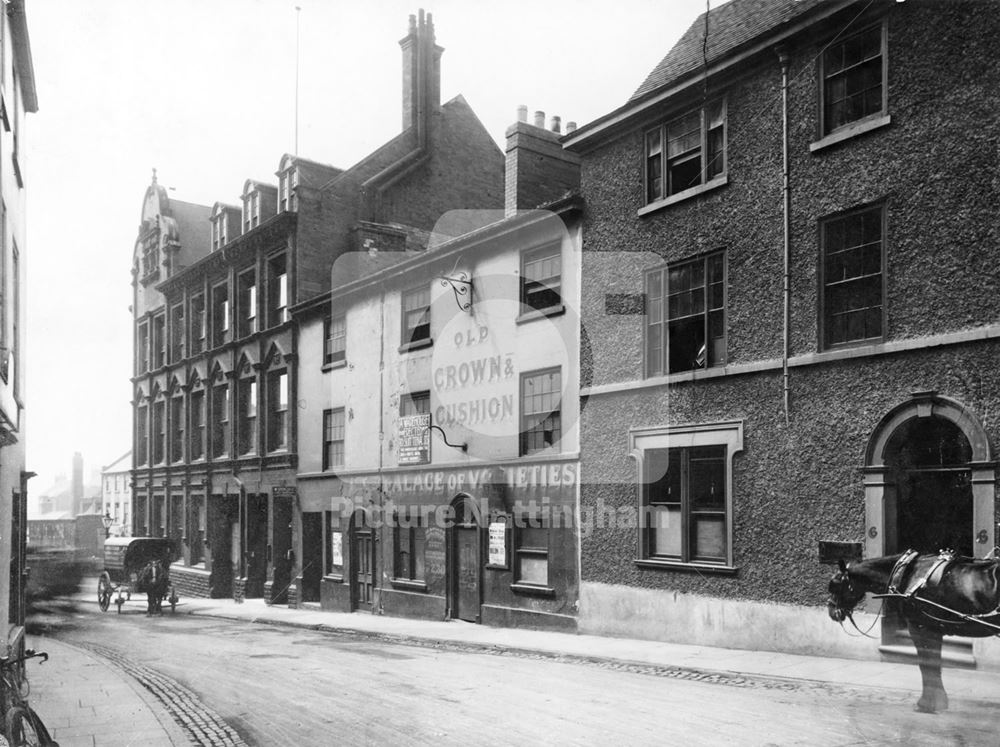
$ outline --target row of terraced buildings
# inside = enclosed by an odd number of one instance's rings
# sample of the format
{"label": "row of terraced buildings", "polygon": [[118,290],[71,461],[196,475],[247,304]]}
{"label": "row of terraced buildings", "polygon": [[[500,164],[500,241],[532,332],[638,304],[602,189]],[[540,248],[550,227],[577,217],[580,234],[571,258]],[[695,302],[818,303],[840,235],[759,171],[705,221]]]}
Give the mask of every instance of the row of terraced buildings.
{"label": "row of terraced buildings", "polygon": [[[346,170],[285,154],[273,185],[247,180],[239,205],[200,206],[171,199],[154,178],[144,198],[133,263],[135,326],[133,532],[176,539],[172,577],[185,594],[264,598],[278,604],[851,656],[905,656],[910,649],[893,614],[886,615],[877,649],[841,636],[825,616],[828,562],[914,548],[987,556],[997,544],[995,441],[1000,434],[998,250],[998,16],[978,0],[943,3],[730,0],[697,20],[625,104],[581,128],[529,120],[523,107],[500,150],[461,96],[440,103],[440,56],[430,16],[413,17],[403,42],[402,133]],[[948,654],[979,666],[1000,666],[996,645],[981,641]]]}

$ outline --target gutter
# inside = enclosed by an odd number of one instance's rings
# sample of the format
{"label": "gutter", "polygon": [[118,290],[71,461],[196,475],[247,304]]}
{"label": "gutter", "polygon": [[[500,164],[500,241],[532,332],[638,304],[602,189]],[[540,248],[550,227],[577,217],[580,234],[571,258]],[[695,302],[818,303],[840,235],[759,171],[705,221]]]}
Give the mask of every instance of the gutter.
{"label": "gutter", "polygon": [[23,107],[25,112],[34,113],[38,111],[38,105],[33,62],[25,13],[25,0],[12,0],[6,6],[12,29],[12,44],[16,66],[21,85]]}
{"label": "gutter", "polygon": [[784,41],[853,4],[855,0],[831,0],[817,6],[816,12],[786,26],[772,35],[761,37],[758,42],[746,47],[740,52],[731,52],[725,57],[706,67],[700,67],[673,80],[659,89],[648,94],[644,99],[632,100],[602,117],[584,125],[562,139],[563,146],[568,150],[580,152],[599,145],[604,139],[612,137],[620,130],[633,124],[635,120],[657,111],[662,104],[696,86],[703,85],[706,78],[733,69],[738,69],[750,59],[780,42]]}
{"label": "gutter", "polygon": [[466,251],[476,250],[508,234],[534,226],[546,219],[550,212],[562,217],[583,210],[583,200],[578,194],[574,193],[555,201],[542,205],[521,215],[501,219],[495,222],[448,240],[432,250],[416,253],[412,257],[381,269],[369,275],[303,301],[291,307],[290,312],[294,318],[332,302],[348,297],[367,287],[453,257]]}

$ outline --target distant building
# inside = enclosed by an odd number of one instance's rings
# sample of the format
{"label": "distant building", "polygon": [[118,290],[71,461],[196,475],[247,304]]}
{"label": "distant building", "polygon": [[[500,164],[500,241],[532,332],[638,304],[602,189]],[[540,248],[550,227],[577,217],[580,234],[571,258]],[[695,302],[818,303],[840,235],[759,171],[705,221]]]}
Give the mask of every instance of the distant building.
{"label": "distant building", "polygon": [[129,450],[114,462],[104,467],[101,473],[102,517],[111,517],[112,521],[109,531],[112,536],[126,536],[131,532],[132,498],[131,480],[132,454]]}
{"label": "distant building", "polygon": [[[625,104],[563,139],[581,158],[581,191],[587,205],[583,267],[583,326],[590,340],[581,363],[591,382],[582,389],[583,512],[600,520],[581,541],[581,631],[713,645],[872,657],[915,654],[890,601],[877,642],[843,635],[826,614],[827,585],[835,557],[883,556],[912,548],[987,557],[997,545],[997,446],[1000,442],[1000,277],[998,104],[1000,16],[991,2],[931,3],[731,0],[698,19]],[[993,639],[948,639],[947,654],[966,664],[1000,666],[1000,648]]]}
{"label": "distant building", "polygon": [[32,519],[73,519],[78,516],[102,513],[101,484],[93,472],[90,479],[85,479],[83,456],[78,452],[73,455],[71,472],[69,476],[59,474],[52,484],[40,492],[37,501],[38,513],[31,516]]}

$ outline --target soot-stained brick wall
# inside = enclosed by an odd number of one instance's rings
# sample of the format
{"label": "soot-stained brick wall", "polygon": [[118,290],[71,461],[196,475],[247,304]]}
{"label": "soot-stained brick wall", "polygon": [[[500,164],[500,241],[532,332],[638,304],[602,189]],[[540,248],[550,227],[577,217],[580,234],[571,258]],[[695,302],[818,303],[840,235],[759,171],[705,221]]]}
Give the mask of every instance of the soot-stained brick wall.
{"label": "soot-stained brick wall", "polygon": [[[995,446],[1000,435],[1000,343],[989,340],[819,362],[803,357],[818,353],[819,220],[872,201],[886,204],[885,269],[886,342],[962,332],[1000,320],[997,255],[1000,238],[1000,150],[994,112],[1000,107],[1000,62],[991,45],[1000,31],[1000,14],[984,13],[983,2],[883,4],[861,23],[887,23],[889,125],[813,152],[809,146],[818,140],[817,56],[844,24],[842,16],[791,43],[789,111],[791,214],[790,423],[785,422],[781,365],[783,260],[781,70],[773,50],[749,61],[721,87],[710,82],[708,95],[726,93],[728,184],[643,216],[643,137],[646,129],[701,104],[704,88],[686,101],[673,101],[632,128],[582,154],[581,181],[585,205],[582,323],[591,351],[581,363],[594,383],[582,409],[582,580],[741,599],[822,604],[830,569],[818,564],[819,540],[864,540],[863,466],[866,446],[880,420],[914,391],[934,390],[963,404],[982,422]],[[628,457],[628,430],[634,427],[707,423],[731,420],[743,422],[744,450],[733,462],[734,577],[638,567],[636,528],[585,526],[598,509],[636,509],[635,465]],[[642,386],[644,316],[619,312],[614,298],[643,293],[643,270],[725,248],[727,252],[727,360],[756,372]]]}

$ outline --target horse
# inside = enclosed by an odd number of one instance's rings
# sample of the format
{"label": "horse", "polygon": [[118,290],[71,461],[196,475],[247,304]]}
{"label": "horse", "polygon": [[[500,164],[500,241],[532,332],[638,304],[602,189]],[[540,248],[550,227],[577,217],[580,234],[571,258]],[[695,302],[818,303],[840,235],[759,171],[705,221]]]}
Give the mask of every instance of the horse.
{"label": "horse", "polygon": [[160,560],[155,559],[148,561],[137,576],[136,591],[145,592],[147,596],[147,616],[158,614],[162,615],[162,601],[167,595],[169,587],[169,577]]}
{"label": "horse", "polygon": [[838,571],[829,582],[828,613],[838,624],[851,617],[852,612],[868,591],[877,597],[896,598],[917,652],[922,681],[922,693],[915,706],[916,712],[935,713],[948,709],[948,699],[941,677],[942,636],[986,637],[1000,635],[1000,584],[998,580],[999,559],[981,560],[954,556],[946,550],[939,554],[920,554],[909,550],[904,553],[848,563],[840,559]]}

